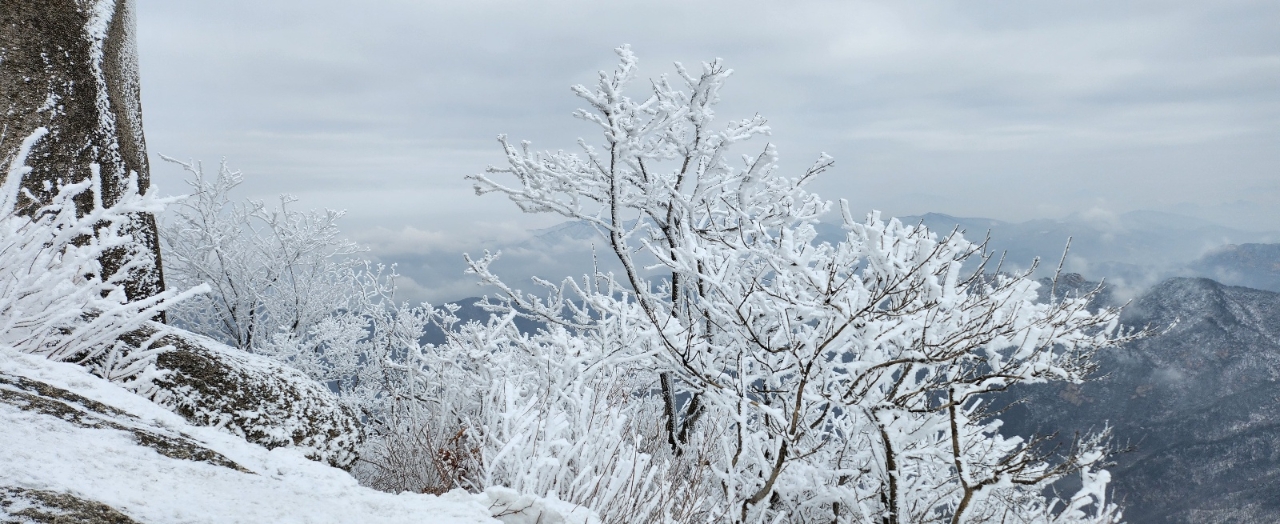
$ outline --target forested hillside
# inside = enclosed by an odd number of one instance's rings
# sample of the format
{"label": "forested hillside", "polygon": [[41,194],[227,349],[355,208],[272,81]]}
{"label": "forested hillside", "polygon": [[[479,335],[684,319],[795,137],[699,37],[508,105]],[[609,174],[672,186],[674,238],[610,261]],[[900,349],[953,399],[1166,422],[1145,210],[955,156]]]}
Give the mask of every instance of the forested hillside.
{"label": "forested hillside", "polygon": [[[1280,294],[1218,283],[1207,279],[1176,278],[1161,283],[1131,302],[1121,320],[1132,325],[1151,325],[1159,334],[1101,354],[1100,379],[1078,385],[1028,387],[1013,392],[1029,399],[1009,412],[1009,429],[1016,433],[1057,431],[1062,435],[1095,430],[1104,423],[1113,426],[1116,446],[1130,450],[1116,456],[1113,471],[1116,496],[1126,506],[1126,520],[1137,523],[1268,522],[1280,519],[1280,453],[1280,311]],[[1079,283],[1086,289],[1095,283]]]}

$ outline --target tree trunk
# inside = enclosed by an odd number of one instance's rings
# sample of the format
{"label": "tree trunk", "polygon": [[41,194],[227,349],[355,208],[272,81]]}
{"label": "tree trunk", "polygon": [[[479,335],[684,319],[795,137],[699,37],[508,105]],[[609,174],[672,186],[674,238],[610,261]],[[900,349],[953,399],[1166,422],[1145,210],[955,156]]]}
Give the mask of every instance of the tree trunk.
{"label": "tree trunk", "polygon": [[[0,89],[3,118],[0,136],[0,159],[12,157],[26,135],[43,126],[50,132],[33,148],[27,164],[34,169],[23,181],[23,188],[38,200],[46,200],[61,184],[89,179],[92,164],[98,167],[102,183],[100,194],[103,205],[115,204],[127,188],[130,175],[137,175],[138,192],[149,188],[149,169],[142,127],[139,83],[134,35],[134,0],[0,0]],[[131,301],[150,296],[164,289],[155,217],[149,214],[137,214],[125,230],[137,241],[138,251],[151,259],[152,266],[130,274],[124,290]],[[104,275],[114,274],[126,261],[126,250],[106,254],[102,260]],[[83,210],[92,205],[92,194],[77,204]],[[23,208],[35,209],[28,198]]]}

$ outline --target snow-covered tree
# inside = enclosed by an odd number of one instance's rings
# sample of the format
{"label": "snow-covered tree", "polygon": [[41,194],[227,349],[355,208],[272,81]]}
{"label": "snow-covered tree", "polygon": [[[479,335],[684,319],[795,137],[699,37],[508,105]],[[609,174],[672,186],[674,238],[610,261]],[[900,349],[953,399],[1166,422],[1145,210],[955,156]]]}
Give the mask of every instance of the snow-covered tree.
{"label": "snow-covered tree", "polygon": [[[201,164],[164,158],[186,170],[193,195],[171,206],[161,230],[167,276],[174,285],[208,285],[211,291],[172,308],[169,319],[176,325],[247,351],[268,356],[299,370],[336,391],[347,405],[358,410],[379,446],[391,438],[400,446],[413,438],[419,418],[418,402],[424,382],[417,379],[427,367],[419,341],[428,325],[441,326],[447,312],[423,305],[416,307],[395,301],[395,270],[376,267],[352,257],[361,248],[341,236],[337,223],[343,212],[331,210],[295,210],[293,197],[281,195],[279,207],[272,208],[257,200],[235,201],[230,193],[243,182],[242,174],[221,163],[216,173],[208,175]],[[388,488],[406,485],[396,482],[382,484]]]}
{"label": "snow-covered tree", "polygon": [[183,163],[164,157],[187,171],[193,196],[173,206],[168,220],[161,227],[166,272],[171,283],[181,286],[208,284],[213,292],[182,304],[170,312],[173,323],[245,350],[273,354],[290,361],[298,345],[320,321],[344,309],[353,291],[351,276],[358,262],[346,257],[359,251],[355,244],[342,238],[336,223],[343,213],[331,210],[299,211],[288,207],[296,199],[282,195],[279,208],[269,208],[263,201],[233,201],[229,192],[243,181],[241,174],[222,163],[215,176],[207,176],[199,162]]}
{"label": "snow-covered tree", "polygon": [[[609,412],[631,426],[617,436],[660,436],[630,449],[658,454],[670,465],[648,471],[669,483],[702,483],[699,517],[738,522],[1024,522],[1112,522],[1120,512],[1106,497],[1105,435],[1085,436],[1061,454],[1045,450],[1035,441],[1000,435],[1000,421],[984,409],[989,397],[1016,384],[1085,380],[1094,371],[1093,354],[1120,341],[1116,310],[1089,311],[1088,296],[1053,297],[1047,304],[1036,302],[1038,284],[1021,274],[1011,275],[989,266],[983,248],[954,231],[943,235],[873,214],[857,221],[842,200],[839,207],[846,237],[836,244],[817,242],[814,225],[832,206],[803,187],[832,164],[826,155],[793,178],[780,174],[777,153],[769,143],[735,159],[734,149],[770,130],[759,115],[716,127],[713,109],[730,71],[717,59],[695,74],[676,64],[676,78],[658,77],[641,99],[627,95],[636,74],[636,58],[624,45],[618,70],[602,74],[595,89],[577,85],[573,91],[590,106],[574,115],[603,131],[602,145],[579,141],[580,152],[543,152],[499,138],[509,164],[472,177],[478,193],[502,193],[526,212],[552,213],[596,227],[623,268],[623,275],[598,274],[554,285],[540,298],[514,289],[489,270],[492,254],[471,262],[472,272],[506,292],[494,309],[534,317],[550,326],[536,336],[521,335],[500,322],[450,342],[442,354],[478,359],[463,370],[524,354],[528,368],[488,365],[491,382],[504,388],[485,408],[507,424],[532,408],[546,420],[528,427],[587,427]],[[565,429],[533,455],[574,474],[535,486],[575,498],[571,484],[602,475],[587,466],[574,467],[564,449],[617,444]],[[480,467],[491,468],[538,434],[509,432],[490,423],[472,425],[479,438],[504,442]],[[1068,497],[1046,496],[1056,481],[1078,474],[1084,487]],[[536,457],[499,481],[520,481],[538,467]],[[557,416],[544,409],[568,397],[578,406]],[[564,366],[567,378],[546,382]]]}

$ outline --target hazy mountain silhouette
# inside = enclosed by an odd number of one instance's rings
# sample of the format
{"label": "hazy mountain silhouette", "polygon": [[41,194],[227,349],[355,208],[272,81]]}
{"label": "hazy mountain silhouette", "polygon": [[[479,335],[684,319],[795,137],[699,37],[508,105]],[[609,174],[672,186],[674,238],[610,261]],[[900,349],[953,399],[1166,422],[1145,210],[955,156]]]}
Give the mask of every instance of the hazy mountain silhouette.
{"label": "hazy mountain silhouette", "polygon": [[[1060,220],[1040,219],[1015,223],[983,218],[956,217],[935,213],[899,218],[908,223],[917,222],[943,234],[959,227],[970,240],[980,240],[990,234],[989,250],[997,255],[1004,254],[1007,269],[1025,269],[1039,256],[1041,260],[1037,276],[1049,276],[1056,270],[1069,237],[1072,243],[1064,267],[1066,271],[1079,273],[1092,280],[1106,279],[1120,295],[1132,296],[1170,277],[1207,277],[1233,284],[1280,291],[1280,277],[1263,275],[1258,269],[1269,259],[1274,265],[1279,248],[1242,250],[1239,257],[1221,256],[1199,264],[1219,252],[1231,252],[1227,246],[1280,242],[1280,232],[1261,232],[1232,228],[1177,214],[1149,211],[1135,211],[1116,215],[1076,213]],[[1240,266],[1250,255],[1257,263],[1253,266]],[[1280,275],[1280,270],[1272,265],[1271,275]]]}
{"label": "hazy mountain silhouette", "polygon": [[1225,246],[1206,255],[1188,265],[1188,269],[1197,274],[1228,284],[1280,292],[1280,244],[1235,244]]}

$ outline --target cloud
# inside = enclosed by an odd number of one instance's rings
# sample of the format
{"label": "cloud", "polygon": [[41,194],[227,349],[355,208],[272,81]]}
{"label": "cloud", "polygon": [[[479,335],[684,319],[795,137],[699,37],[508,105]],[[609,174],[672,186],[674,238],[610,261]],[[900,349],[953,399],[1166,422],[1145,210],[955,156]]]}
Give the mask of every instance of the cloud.
{"label": "cloud", "polygon": [[483,236],[463,236],[454,231],[434,229],[422,229],[412,226],[404,226],[397,230],[381,227],[355,231],[352,236],[353,240],[370,247],[374,252],[389,256],[404,255],[428,255],[440,253],[462,253],[468,251],[480,252],[484,249],[516,242],[530,236],[530,230],[519,224],[510,222],[486,223],[477,229],[483,230]]}
{"label": "cloud", "polygon": [[[145,121],[151,152],[206,159],[226,157],[246,171],[246,191],[261,199],[286,191],[318,206],[348,209],[347,221],[397,252],[424,254],[428,246],[455,249],[476,238],[504,238],[506,224],[550,225],[547,217],[528,217],[499,197],[476,198],[463,177],[504,160],[493,138],[501,132],[548,149],[571,148],[579,135],[598,141],[597,131],[567,115],[581,105],[566,88],[615,65],[610,48],[627,41],[640,54],[643,77],[671,72],[670,61],[696,62],[722,56],[736,73],[722,93],[721,119],[761,113],[769,119],[786,169],[797,171],[823,150],[836,158],[836,168],[813,187],[828,198],[849,198],[856,211],[878,208],[893,214],[934,212],[1015,220],[1064,215],[1106,202],[1116,213],[1190,203],[1204,210],[1229,209],[1234,201],[1255,203],[1241,219],[1280,224],[1280,193],[1274,186],[1279,157],[1274,130],[1280,128],[1280,5],[1273,2],[944,2],[746,1],[550,2],[282,1],[169,2],[139,0],[138,13]],[[180,187],[163,171],[156,176],[162,187]],[[1272,183],[1267,192],[1248,188]]]}

